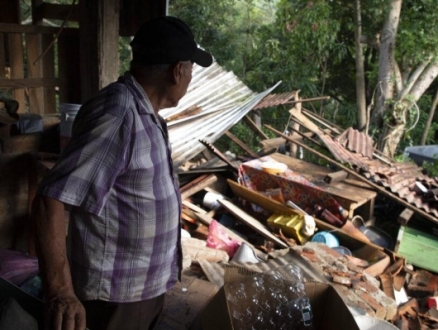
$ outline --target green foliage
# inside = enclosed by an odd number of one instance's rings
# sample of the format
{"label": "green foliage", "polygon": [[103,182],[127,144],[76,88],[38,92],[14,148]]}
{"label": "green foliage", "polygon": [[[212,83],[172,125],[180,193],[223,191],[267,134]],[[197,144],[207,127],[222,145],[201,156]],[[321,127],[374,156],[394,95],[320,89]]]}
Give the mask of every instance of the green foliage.
{"label": "green foliage", "polygon": [[426,171],[429,176],[433,177],[437,177],[438,175],[438,159],[437,159],[432,162],[430,162],[424,161],[422,166]]}

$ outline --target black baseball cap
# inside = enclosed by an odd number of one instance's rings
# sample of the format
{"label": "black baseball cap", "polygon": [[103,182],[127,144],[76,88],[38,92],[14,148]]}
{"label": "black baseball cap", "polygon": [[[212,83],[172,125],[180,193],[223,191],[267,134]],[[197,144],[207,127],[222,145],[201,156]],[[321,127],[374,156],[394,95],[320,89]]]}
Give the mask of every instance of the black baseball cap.
{"label": "black baseball cap", "polygon": [[133,56],[133,63],[148,65],[163,64],[171,64],[180,61],[186,61],[190,60],[204,67],[210,66],[213,61],[212,55],[198,47],[191,30],[183,21],[175,17],[169,16],[164,16],[151,19],[144,23],[136,32],[133,39],[130,44],[132,48]]}

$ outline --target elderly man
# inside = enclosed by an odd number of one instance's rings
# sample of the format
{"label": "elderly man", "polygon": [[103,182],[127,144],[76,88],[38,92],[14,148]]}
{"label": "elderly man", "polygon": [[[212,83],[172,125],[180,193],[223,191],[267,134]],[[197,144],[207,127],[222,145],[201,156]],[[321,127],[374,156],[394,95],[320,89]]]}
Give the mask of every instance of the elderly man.
{"label": "elderly man", "polygon": [[[166,122],[157,114],[161,108],[175,107],[185,94],[191,80],[193,62],[205,67],[212,64],[212,55],[198,48],[189,26],[175,17],[161,17],[150,20],[140,27],[131,43],[133,54],[130,71],[83,104],[75,119],[71,141],[50,173],[40,184],[33,206],[33,213],[37,229],[37,243],[46,307],[46,323],[48,329],[83,329],[87,326],[90,330],[109,329],[152,329],[162,308],[164,293],[178,281],[181,269],[180,222],[181,202],[178,185],[174,175]],[[69,261],[67,257],[64,215],[65,208],[70,211],[69,237],[71,242]]]}

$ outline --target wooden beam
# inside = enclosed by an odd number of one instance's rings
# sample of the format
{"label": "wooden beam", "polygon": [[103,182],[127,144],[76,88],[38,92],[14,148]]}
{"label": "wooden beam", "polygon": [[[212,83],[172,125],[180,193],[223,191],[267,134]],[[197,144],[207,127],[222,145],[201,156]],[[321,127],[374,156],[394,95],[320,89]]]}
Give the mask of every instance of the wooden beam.
{"label": "wooden beam", "polygon": [[262,139],[265,140],[269,139],[269,138],[256,124],[248,115],[247,115],[243,117],[244,122],[247,124],[250,129]]}
{"label": "wooden beam", "polygon": [[407,208],[436,223],[438,223],[438,219],[430,214],[420,209],[401,198],[397,196],[378,185],[370,181],[353,170],[350,169],[338,162],[332,159],[304,144],[298,141],[294,141],[287,136],[268,125],[265,125],[265,127],[273,132],[278,135],[288,140],[297,144],[306,150],[334,165],[362,181],[366,182],[371,187],[384,195],[389,197],[403,205]]}
{"label": "wooden beam", "polygon": [[289,104],[287,105],[293,104],[307,102],[317,101],[326,100],[330,99],[330,96],[326,96],[322,97],[318,97],[306,99],[298,99],[284,103],[285,104]]}
{"label": "wooden beam", "polygon": [[[12,24],[6,23],[0,23],[0,33],[21,33],[21,34],[25,33],[38,34],[50,34],[54,35],[59,32],[59,28],[43,26],[29,25]],[[79,29],[75,28],[65,28],[62,30],[62,34],[67,35],[76,35],[79,33]]]}
{"label": "wooden beam", "polygon": [[[12,33],[8,35],[9,52],[10,70],[10,78],[17,78],[21,79],[24,78],[24,65],[23,42],[22,35],[17,33]],[[13,89],[13,98],[19,103],[19,107],[18,112],[24,113],[26,109],[26,101],[25,94],[23,89]]]}
{"label": "wooden beam", "polygon": [[[26,34],[25,37],[26,44],[27,62],[28,74],[29,78],[43,78],[43,62],[41,61],[34,62],[43,51],[42,46],[42,35],[34,34]],[[29,109],[31,113],[42,114],[44,113],[44,92],[43,88],[39,86],[34,88],[29,88],[28,92],[29,98]]]}
{"label": "wooden beam", "polygon": [[180,192],[181,190],[181,196],[182,200],[183,200],[191,196],[209,186],[218,180],[217,176],[213,174],[212,174],[208,176],[202,176],[202,180],[197,179],[193,181],[182,187],[181,186]]}
{"label": "wooden beam", "polygon": [[255,158],[259,158],[259,155],[255,152],[252,149],[230,132],[226,130],[225,135],[227,136],[241,148],[248,154],[252,157]]}
{"label": "wooden beam", "polygon": [[73,5],[56,4],[43,2],[35,8],[35,15],[34,19],[39,20],[46,19],[65,20],[70,10],[71,10],[68,20],[73,21],[79,22],[80,18],[80,10],[79,5]]}
{"label": "wooden beam", "polygon": [[348,177],[348,173],[344,171],[336,171],[338,172],[329,173],[325,176],[324,181],[325,182],[331,184],[339,182],[347,178]]}
{"label": "wooden beam", "polygon": [[287,248],[287,244],[272,234],[273,233],[269,230],[261,223],[256,219],[251,216],[239,208],[229,201],[224,199],[222,200],[218,200],[218,202],[235,216],[242,222],[269,240],[275,243],[280,247]]}
{"label": "wooden beam", "polygon": [[18,78],[4,79],[0,78],[0,88],[27,88],[50,87],[54,87],[63,86],[67,83],[66,79],[54,78]]}

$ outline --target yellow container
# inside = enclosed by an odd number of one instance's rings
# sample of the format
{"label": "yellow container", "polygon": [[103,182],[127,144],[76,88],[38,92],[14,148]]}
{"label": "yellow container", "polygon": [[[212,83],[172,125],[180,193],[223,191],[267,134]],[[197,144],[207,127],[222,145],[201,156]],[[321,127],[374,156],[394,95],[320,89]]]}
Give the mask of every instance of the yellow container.
{"label": "yellow container", "polygon": [[301,244],[303,244],[309,240],[309,237],[305,236],[301,231],[303,224],[304,220],[304,216],[299,214],[287,215],[274,214],[268,218],[267,222],[270,227],[275,228],[280,228],[284,234],[288,235],[296,240]]}

